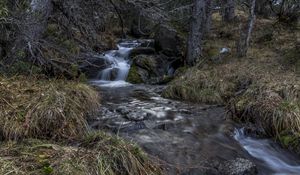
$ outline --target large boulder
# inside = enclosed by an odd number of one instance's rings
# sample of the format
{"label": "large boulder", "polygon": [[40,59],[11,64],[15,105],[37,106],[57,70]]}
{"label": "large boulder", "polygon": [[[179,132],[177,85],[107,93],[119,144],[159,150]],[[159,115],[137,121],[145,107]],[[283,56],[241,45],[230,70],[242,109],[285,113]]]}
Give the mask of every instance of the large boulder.
{"label": "large boulder", "polygon": [[79,66],[79,70],[84,73],[85,73],[86,76],[91,79],[96,78],[101,70],[105,69],[109,63],[107,63],[107,61],[103,55],[99,55],[87,54],[85,55],[83,55],[85,61]]}
{"label": "large boulder", "polygon": [[163,58],[159,55],[138,55],[132,60],[132,64],[131,68],[129,72],[127,81],[134,83],[160,84],[169,79],[167,75],[168,68],[168,64],[167,60],[161,59]]}
{"label": "large boulder", "polygon": [[185,43],[185,39],[180,35],[176,29],[169,25],[162,25],[158,28],[160,29],[155,33],[156,49],[165,55],[172,57],[175,56],[179,57],[183,56],[184,52]]}

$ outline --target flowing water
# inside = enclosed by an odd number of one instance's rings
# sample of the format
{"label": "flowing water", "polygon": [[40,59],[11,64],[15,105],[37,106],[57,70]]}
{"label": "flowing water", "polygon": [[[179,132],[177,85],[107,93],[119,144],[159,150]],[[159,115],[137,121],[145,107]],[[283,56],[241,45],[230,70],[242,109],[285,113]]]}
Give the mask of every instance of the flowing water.
{"label": "flowing water", "polygon": [[300,174],[300,168],[299,159],[281,148],[270,140],[247,137],[242,130],[237,130],[233,122],[226,120],[224,108],[219,106],[204,105],[200,105],[176,101],[162,98],[160,95],[165,86],[141,85],[134,85],[130,84],[125,81],[130,67],[130,62],[128,56],[132,48],[139,46],[139,42],[125,42],[118,45],[119,50],[114,50],[106,53],[105,56],[109,64],[108,68],[99,73],[99,80],[91,82],[99,88],[102,98],[101,114],[97,119],[90,121],[90,125],[95,129],[101,129],[106,130],[138,144],[149,154],[161,160],[167,166],[166,173],[172,174],[255,174],[257,169],[259,174]]}
{"label": "flowing water", "polygon": [[112,50],[105,53],[104,58],[105,58],[108,65],[109,66],[105,69],[99,72],[98,77],[99,80],[94,81],[94,83],[97,83],[102,85],[103,86],[115,87],[116,86],[125,86],[129,84],[125,82],[130,68],[130,62],[128,58],[129,56],[130,51],[134,48],[139,46],[141,44],[137,41],[126,41],[119,43],[117,46],[118,50]]}
{"label": "flowing water", "polygon": [[245,136],[244,129],[236,129],[235,132],[234,137],[242,146],[248,153],[259,161],[260,161],[262,166],[266,167],[270,170],[272,171],[268,173],[277,174],[300,174],[300,162],[298,158],[287,151],[281,148],[275,143],[270,140],[266,139],[257,139]]}

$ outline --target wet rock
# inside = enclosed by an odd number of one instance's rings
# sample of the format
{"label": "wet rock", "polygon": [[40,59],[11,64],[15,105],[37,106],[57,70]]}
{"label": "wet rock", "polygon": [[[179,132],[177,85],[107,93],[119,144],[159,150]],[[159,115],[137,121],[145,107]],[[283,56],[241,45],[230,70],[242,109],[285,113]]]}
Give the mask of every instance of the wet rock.
{"label": "wet rock", "polygon": [[255,164],[250,161],[246,159],[240,158],[236,158],[236,159],[225,162],[222,166],[221,164],[220,172],[222,172],[227,175],[256,175],[257,173],[257,168]]}
{"label": "wet rock", "polygon": [[138,42],[139,44],[140,42],[140,47],[153,48],[155,47],[155,40],[153,39],[141,39],[137,40]]}
{"label": "wet rock", "polygon": [[168,123],[160,123],[156,126],[153,128],[155,129],[168,130],[172,128],[175,128],[176,126],[176,124],[174,123],[170,122]]}
{"label": "wet rock", "polygon": [[130,113],[130,110],[126,107],[119,107],[115,110],[118,112],[123,115],[126,115]]}
{"label": "wet rock", "polygon": [[186,114],[191,114],[193,113],[189,110],[185,109],[180,109],[178,112]]}
{"label": "wet rock", "polygon": [[119,69],[117,68],[107,68],[109,69],[104,69],[102,72],[98,73],[98,77],[96,78],[101,77],[101,79],[108,80],[112,81],[116,79],[118,76]]}
{"label": "wet rock", "polygon": [[106,60],[103,55],[96,55],[90,54],[86,54],[81,57],[83,57],[85,61],[79,66],[80,71],[81,71],[89,78],[96,78],[100,70],[105,69],[108,63],[104,60]]}
{"label": "wet rock", "polygon": [[135,90],[133,94],[132,95],[133,97],[139,100],[146,101],[150,100],[151,96],[143,91],[139,90]]}
{"label": "wet rock", "polygon": [[141,54],[146,55],[151,55],[155,54],[155,50],[153,48],[147,47],[139,47],[132,49],[132,51],[130,53],[129,57],[133,58],[134,57],[138,55],[143,55]]}
{"label": "wet rock", "polygon": [[117,68],[113,68],[110,75],[110,80],[115,80],[117,77],[120,70]]}
{"label": "wet rock", "polygon": [[147,114],[147,113],[143,111],[139,111],[137,112],[131,112],[127,114],[126,113],[126,117],[128,120],[135,121],[141,121],[146,119],[148,115]]}
{"label": "wet rock", "polygon": [[168,65],[167,67],[167,61],[162,59],[159,55],[137,55],[133,60],[133,61],[128,77],[128,81],[132,83],[141,83],[154,84],[158,84],[161,82],[168,82],[168,78],[167,75],[166,77]]}
{"label": "wet rock", "polygon": [[121,124],[118,128],[114,128],[113,131],[118,133],[121,132],[126,132],[124,133],[132,132],[144,129],[146,128],[146,124],[145,126],[144,122],[131,122],[130,124],[124,125],[121,126]]}

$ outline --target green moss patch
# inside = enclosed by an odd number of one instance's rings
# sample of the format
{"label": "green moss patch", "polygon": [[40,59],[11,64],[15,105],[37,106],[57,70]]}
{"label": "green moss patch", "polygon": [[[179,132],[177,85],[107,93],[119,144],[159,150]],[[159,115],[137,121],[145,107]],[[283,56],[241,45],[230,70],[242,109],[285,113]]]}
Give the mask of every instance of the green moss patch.
{"label": "green moss patch", "polygon": [[138,71],[138,67],[136,65],[132,65],[129,72],[127,79],[128,82],[136,84],[143,83],[143,81]]}

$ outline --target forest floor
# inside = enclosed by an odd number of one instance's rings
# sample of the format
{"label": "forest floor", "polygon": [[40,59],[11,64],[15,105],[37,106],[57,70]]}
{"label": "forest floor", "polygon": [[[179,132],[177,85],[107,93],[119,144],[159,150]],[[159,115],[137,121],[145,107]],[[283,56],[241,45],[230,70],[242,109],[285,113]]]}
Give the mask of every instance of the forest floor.
{"label": "forest floor", "polygon": [[[213,19],[213,31],[210,37],[206,41],[204,45],[204,58],[195,66],[191,68],[181,67],[177,72],[177,77],[168,87],[163,93],[164,97],[179,99],[200,103],[222,104],[227,106],[229,112],[234,119],[254,125],[258,130],[263,131],[261,134],[273,137],[284,146],[299,153],[300,135],[300,87],[299,74],[300,70],[299,49],[299,26],[289,26],[277,23],[274,19],[266,19],[258,18],[253,33],[251,45],[245,58],[236,58],[235,44],[239,36],[239,25],[234,22],[230,24],[224,24],[218,14],[214,14]],[[228,48],[231,50],[226,54],[220,54],[221,48]],[[246,21],[246,15],[239,11],[239,18]]]}

